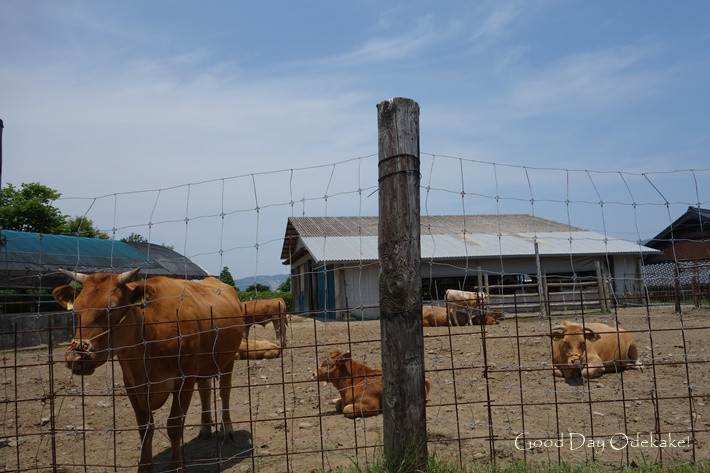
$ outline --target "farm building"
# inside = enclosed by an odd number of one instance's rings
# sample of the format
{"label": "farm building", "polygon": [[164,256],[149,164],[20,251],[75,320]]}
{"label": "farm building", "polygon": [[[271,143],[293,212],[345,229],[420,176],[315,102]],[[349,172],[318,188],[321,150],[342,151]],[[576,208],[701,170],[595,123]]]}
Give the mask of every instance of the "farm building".
{"label": "farm building", "polygon": [[681,285],[687,287],[694,285],[707,285],[710,281],[710,210],[691,206],[688,210],[644,245],[656,249],[657,253],[649,254],[644,257],[644,278],[647,285],[652,288],[674,287],[677,273]]}
{"label": "farm building", "polygon": [[[445,289],[481,290],[490,294],[490,304],[508,311],[533,311],[548,310],[556,306],[567,309],[593,302],[597,308],[606,309],[608,302],[619,303],[622,297],[637,296],[640,290],[642,257],[657,250],[542,218],[524,214],[518,215],[421,216],[421,264],[422,292],[425,300],[442,301]],[[378,317],[378,217],[290,217],[287,224],[281,257],[291,270],[291,286],[294,311],[339,318],[345,317],[374,318]]]}
{"label": "farm building", "polygon": [[[34,327],[30,324],[47,324],[50,319],[54,327],[59,327],[71,337],[73,330],[65,312],[58,313],[51,317],[35,318],[36,313],[60,310],[52,298],[51,291],[54,287],[67,283],[67,277],[58,272],[59,268],[86,273],[103,271],[112,272],[121,272],[140,267],[142,276],[166,275],[187,279],[201,279],[209,275],[202,268],[171,249],[151,243],[126,243],[119,241],[63,235],[58,235],[2,230],[0,234],[0,289],[4,289],[0,303],[0,341],[14,331],[21,336],[44,330],[46,325]],[[19,345],[27,344],[20,340]]]}

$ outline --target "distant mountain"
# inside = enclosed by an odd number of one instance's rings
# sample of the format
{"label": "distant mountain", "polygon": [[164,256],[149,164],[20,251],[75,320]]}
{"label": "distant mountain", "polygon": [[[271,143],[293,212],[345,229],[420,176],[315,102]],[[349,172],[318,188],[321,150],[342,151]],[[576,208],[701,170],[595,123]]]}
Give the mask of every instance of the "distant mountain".
{"label": "distant mountain", "polygon": [[290,276],[287,274],[278,274],[276,275],[261,275],[253,276],[237,279],[235,277],[235,284],[240,290],[244,291],[247,287],[257,283],[269,286],[272,291],[274,291]]}

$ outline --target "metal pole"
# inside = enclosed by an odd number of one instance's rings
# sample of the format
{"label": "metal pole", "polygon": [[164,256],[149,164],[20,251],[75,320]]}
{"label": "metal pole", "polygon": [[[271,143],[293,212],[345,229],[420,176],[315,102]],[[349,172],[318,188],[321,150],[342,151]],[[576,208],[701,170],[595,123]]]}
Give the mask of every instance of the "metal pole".
{"label": "metal pole", "polygon": [[4,126],[3,120],[1,118],[0,121],[0,189],[2,186],[2,137]]}

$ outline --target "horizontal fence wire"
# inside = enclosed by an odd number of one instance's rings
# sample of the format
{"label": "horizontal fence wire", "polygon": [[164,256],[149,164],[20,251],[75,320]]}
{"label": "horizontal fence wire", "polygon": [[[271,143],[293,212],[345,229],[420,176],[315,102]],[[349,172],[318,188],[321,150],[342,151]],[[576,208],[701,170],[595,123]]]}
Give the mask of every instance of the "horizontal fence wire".
{"label": "horizontal fence wire", "polygon": [[[710,460],[710,294],[708,257],[691,251],[706,250],[708,233],[703,218],[687,233],[687,219],[674,227],[677,218],[707,206],[709,191],[697,183],[707,181],[708,170],[635,173],[539,168],[478,161],[460,157],[424,154],[422,158],[422,304],[445,310],[447,289],[484,292],[483,304],[462,309],[462,326],[446,322],[423,327],[425,371],[429,386],[426,406],[428,447],[437,457],[466,468],[522,462],[548,464],[595,462],[615,468],[649,461],[664,464]],[[335,351],[376,370],[381,367],[378,285],[376,201],[376,160],[373,155],[322,166],[250,174],[152,190],[58,200],[59,205],[92,219],[116,241],[134,232],[143,234],[152,244],[167,245],[216,276],[227,266],[236,274],[257,277],[283,261],[291,279],[285,345],[274,359],[250,359],[248,352],[235,361],[229,388],[233,432],[226,436],[218,381],[224,373],[209,377],[212,392],[209,405],[203,405],[196,391],[183,415],[185,426],[180,443],[187,471],[318,471],[371,463],[381,458],[383,443],[382,415],[345,417],[336,401],[355,389],[317,380],[318,370]],[[0,463],[2,471],[133,471],[139,463],[142,431],[125,390],[124,363],[161,364],[161,358],[119,357],[122,346],[107,348],[110,359],[90,375],[73,374],[64,359],[78,328],[80,313],[57,306],[51,295],[53,288],[68,281],[52,264],[55,255],[46,247],[40,255],[25,255],[26,261],[4,257],[5,288],[0,297]],[[553,331],[562,321],[622,327],[633,339],[641,364],[588,379],[555,376]],[[169,401],[154,411],[153,464],[157,472],[168,469],[170,461]],[[249,338],[280,344],[273,324],[251,327]],[[138,347],[161,343],[141,338],[145,322],[126,322]],[[76,250],[69,270],[88,268],[80,239],[75,239]],[[210,412],[220,432],[201,436],[203,410]],[[189,269],[183,258],[174,261],[174,276],[185,279]],[[125,272],[115,249],[104,268]],[[647,244],[658,234],[668,250],[649,252]],[[189,322],[196,315],[178,311],[174,319]],[[367,389],[377,389],[377,374],[365,379]],[[152,393],[170,395],[170,385],[159,385]],[[479,324],[492,314],[491,325]],[[80,330],[99,330],[87,323]],[[356,373],[353,384],[365,378]]]}

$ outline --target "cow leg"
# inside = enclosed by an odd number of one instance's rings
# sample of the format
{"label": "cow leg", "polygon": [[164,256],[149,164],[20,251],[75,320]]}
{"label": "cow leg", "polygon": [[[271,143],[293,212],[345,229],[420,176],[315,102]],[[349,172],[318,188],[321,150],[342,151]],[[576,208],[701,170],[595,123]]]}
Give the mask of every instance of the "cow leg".
{"label": "cow leg", "polygon": [[167,422],[167,430],[171,445],[171,460],[167,470],[171,471],[183,471],[182,465],[183,461],[181,447],[182,433],[183,435],[185,418],[189,408],[196,380],[192,377],[186,377],[179,389],[173,392],[173,400],[170,413]]}
{"label": "cow leg", "polygon": [[627,367],[634,369],[638,369],[643,372],[644,366],[642,360],[639,359],[637,347],[633,344],[629,346],[627,353],[627,357],[629,361]]}
{"label": "cow leg", "polygon": [[197,382],[198,390],[200,398],[201,409],[201,427],[198,435],[198,439],[207,439],[211,437],[212,433],[212,427],[214,424],[212,419],[211,400],[212,382],[211,378],[200,378]]}
{"label": "cow leg", "polygon": [[243,340],[247,340],[249,335],[250,327],[251,329],[251,324],[248,323],[244,325]]}
{"label": "cow leg", "polygon": [[342,413],[343,411],[343,402],[342,398],[338,397],[340,398],[335,398],[331,401],[334,405],[336,410],[336,412]]}
{"label": "cow leg", "polygon": [[153,415],[147,402],[141,404],[139,396],[133,388],[126,386],[126,390],[136,418],[141,444],[141,451],[138,469],[138,473],[152,473],[152,442],[154,430]]}
{"label": "cow leg", "polygon": [[374,403],[366,402],[362,402],[357,404],[350,404],[346,405],[343,409],[343,415],[348,418],[365,417],[373,416],[379,414],[380,410],[378,406]]}
{"label": "cow leg", "polygon": [[274,326],[276,333],[277,339],[280,340],[280,346],[284,349],[287,345],[286,330],[285,314],[279,314],[278,320],[274,321]]}
{"label": "cow leg", "polygon": [[232,385],[232,381],[233,361],[226,368],[226,372],[219,377],[221,405],[221,420],[223,428],[222,429],[224,436],[229,438],[235,440],[231,417],[230,402],[230,396]]}
{"label": "cow leg", "polygon": [[596,378],[600,376],[605,372],[605,368],[604,364],[601,359],[597,356],[588,357],[586,366],[582,366],[582,374],[585,378],[589,379]]}
{"label": "cow leg", "polygon": [[456,309],[455,305],[447,303],[445,305],[448,322],[448,326],[458,326],[458,324],[456,318]]}
{"label": "cow leg", "polygon": [[342,412],[344,416],[351,419],[359,416],[354,406],[354,404],[348,404],[344,406],[343,407]]}

